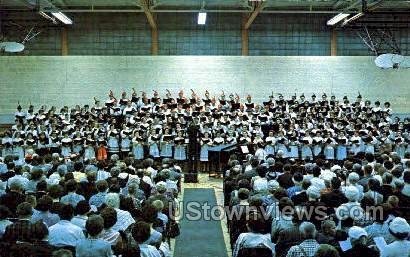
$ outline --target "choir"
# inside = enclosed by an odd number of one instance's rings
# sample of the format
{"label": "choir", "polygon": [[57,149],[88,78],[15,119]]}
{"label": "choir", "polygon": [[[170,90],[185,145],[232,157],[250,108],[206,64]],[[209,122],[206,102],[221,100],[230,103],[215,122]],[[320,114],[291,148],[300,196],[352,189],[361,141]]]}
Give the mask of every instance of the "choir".
{"label": "choir", "polygon": [[110,155],[117,154],[123,158],[131,155],[140,160],[149,156],[153,158],[173,158],[178,161],[185,161],[187,157],[187,146],[189,142],[186,132],[189,123],[196,119],[200,125],[200,161],[205,165],[208,161],[208,147],[217,145],[234,143],[248,147],[251,153],[256,153],[260,159],[278,155],[284,158],[311,160],[320,155],[326,159],[340,161],[345,160],[350,153],[354,155],[360,152],[374,153],[387,148],[396,152],[403,158],[405,153],[410,151],[409,118],[402,120],[392,117],[392,110],[388,101],[382,105],[378,100],[372,104],[369,100],[363,100],[360,94],[351,102],[346,95],[340,102],[333,94],[329,97],[324,93],[319,101],[315,94],[309,99],[303,95],[286,98],[281,94],[270,95],[266,102],[254,103],[250,94],[242,102],[238,94],[231,94],[227,97],[224,92],[218,96],[211,97],[207,90],[202,98],[192,90],[188,98],[181,89],[175,99],[168,89],[162,100],[156,90],[150,99],[144,91],[139,95],[134,88],[130,98],[125,91],[118,100],[111,90],[104,104],[94,97],[94,105],[76,106],[72,108],[65,106],[61,108],[41,106],[36,112],[31,104],[27,111],[23,111],[21,105],[17,107],[15,123],[10,130],[1,135],[1,157],[13,155],[20,160],[33,151],[42,155],[56,152],[69,159],[72,155],[80,156],[84,159],[106,160]]}

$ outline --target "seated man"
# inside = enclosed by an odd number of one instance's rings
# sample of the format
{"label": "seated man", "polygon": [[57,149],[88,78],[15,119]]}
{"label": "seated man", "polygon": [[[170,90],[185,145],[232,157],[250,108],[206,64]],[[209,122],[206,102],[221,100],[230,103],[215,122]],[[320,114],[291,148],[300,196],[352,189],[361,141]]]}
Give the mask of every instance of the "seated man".
{"label": "seated man", "polygon": [[31,242],[35,233],[33,224],[30,221],[32,213],[32,206],[27,202],[23,202],[17,206],[17,210],[16,213],[18,217],[18,220],[12,224],[11,224],[6,227],[3,239],[6,242],[14,242],[18,241],[25,242]]}
{"label": "seated man", "polygon": [[87,219],[85,227],[88,234],[89,238],[78,241],[76,248],[76,257],[109,257],[113,256],[110,243],[102,239],[99,239],[99,236],[103,230],[104,226],[104,221],[102,217],[98,215],[93,215]]}
{"label": "seated man", "polygon": [[304,240],[303,242],[297,245],[291,247],[287,255],[285,256],[290,257],[313,257],[319,247],[319,245],[315,239],[317,233],[315,225],[309,222],[304,222],[300,225],[299,229],[301,233]]}
{"label": "seated man", "polygon": [[263,248],[268,249],[272,251],[272,256],[276,255],[275,254],[275,249],[274,245],[271,241],[270,234],[266,232],[266,221],[263,219],[262,214],[255,212],[251,212],[247,225],[249,232],[241,233],[238,238],[235,244],[233,253],[233,257],[241,256],[241,250],[248,248]]}
{"label": "seated man", "polygon": [[65,205],[60,209],[59,218],[60,216],[60,221],[54,225],[49,228],[49,240],[50,244],[56,247],[65,247],[69,246],[74,247],[77,245],[78,241],[85,238],[84,234],[81,228],[75,225],[70,222],[74,215],[74,208],[70,205]]}
{"label": "seated man", "polygon": [[114,208],[117,213],[117,220],[116,224],[112,227],[112,230],[117,231],[121,231],[119,230],[125,231],[128,229],[131,224],[135,223],[134,219],[128,211],[122,210],[118,207],[120,207],[120,198],[118,194],[116,193],[108,193],[105,200],[105,204],[109,207]]}
{"label": "seated man", "polygon": [[151,229],[149,224],[145,222],[141,221],[140,221],[135,224],[134,225],[132,229],[132,236],[135,241],[138,245],[140,250],[140,256],[145,257],[161,257],[161,255],[159,251],[155,247],[145,243],[150,237],[151,233]]}
{"label": "seated man", "polygon": [[368,235],[366,231],[362,228],[360,227],[354,226],[349,229],[348,233],[352,246],[353,247],[342,254],[342,257],[354,257],[359,256],[374,257],[378,257],[379,253],[375,250],[367,246],[367,239]]}

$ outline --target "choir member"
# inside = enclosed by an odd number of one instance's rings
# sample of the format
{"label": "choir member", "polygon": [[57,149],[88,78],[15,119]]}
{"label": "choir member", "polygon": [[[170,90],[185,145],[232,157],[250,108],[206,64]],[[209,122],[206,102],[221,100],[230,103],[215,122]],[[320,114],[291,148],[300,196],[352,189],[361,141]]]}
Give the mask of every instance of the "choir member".
{"label": "choir member", "polygon": [[134,159],[138,160],[142,160],[144,157],[144,152],[143,139],[140,134],[140,132],[139,130],[135,130],[134,133],[134,135],[132,139],[132,152],[134,156]]}

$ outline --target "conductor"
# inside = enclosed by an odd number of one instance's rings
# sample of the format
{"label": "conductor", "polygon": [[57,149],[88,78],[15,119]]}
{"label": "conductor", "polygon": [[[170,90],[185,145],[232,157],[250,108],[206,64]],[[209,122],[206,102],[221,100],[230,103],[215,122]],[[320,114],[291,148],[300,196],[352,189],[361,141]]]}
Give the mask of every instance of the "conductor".
{"label": "conductor", "polygon": [[[199,119],[196,117],[194,117],[192,122],[189,125],[187,129],[188,138],[189,140],[187,156],[188,154],[188,170],[190,175],[188,177],[186,176],[185,181],[188,182],[197,182],[197,178],[198,164],[200,153],[200,147],[199,140],[200,134]],[[193,181],[186,181],[191,179],[187,178],[191,177]]]}

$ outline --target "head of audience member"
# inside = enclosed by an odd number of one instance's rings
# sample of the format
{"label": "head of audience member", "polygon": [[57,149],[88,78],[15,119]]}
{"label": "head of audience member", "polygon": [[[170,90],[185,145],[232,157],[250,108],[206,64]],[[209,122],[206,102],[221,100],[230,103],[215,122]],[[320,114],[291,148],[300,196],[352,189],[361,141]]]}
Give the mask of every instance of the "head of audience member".
{"label": "head of audience member", "polygon": [[98,237],[100,235],[104,228],[104,222],[103,218],[99,215],[91,215],[87,220],[85,226],[87,232],[89,236],[89,237],[94,238]]}
{"label": "head of audience member", "polygon": [[101,210],[100,214],[104,221],[104,229],[107,230],[111,228],[116,224],[117,220],[117,213],[114,208],[109,207],[105,207],[105,208]]}
{"label": "head of audience member", "polygon": [[238,197],[240,201],[247,201],[249,199],[250,191],[248,189],[244,188],[240,188],[238,191]]}
{"label": "head of audience member", "polygon": [[379,191],[380,185],[381,187],[379,180],[378,180],[375,178],[371,178],[370,180],[369,178],[368,185],[369,190],[374,191],[372,192]]}
{"label": "head of audience member", "polygon": [[121,169],[119,167],[115,166],[110,169],[110,173],[112,178],[118,178],[119,174],[121,173]]}
{"label": "head of audience member", "polygon": [[352,246],[361,245],[365,246],[367,243],[368,234],[367,233],[363,228],[356,226],[352,226],[348,231],[348,235],[350,239]]}
{"label": "head of audience member", "polygon": [[58,184],[54,184],[54,185],[49,186],[47,192],[48,190],[48,196],[50,196],[54,200],[58,199],[62,196],[63,190],[62,186]]}
{"label": "head of audience member", "polygon": [[128,184],[128,194],[131,196],[135,196],[137,193],[139,189],[139,183],[133,181],[133,182]]}
{"label": "head of audience member", "polygon": [[36,210],[40,211],[41,212],[48,212],[51,208],[53,203],[53,199],[49,196],[48,195],[44,195],[37,201]]}
{"label": "head of audience member", "polygon": [[317,201],[320,197],[320,188],[319,188],[315,186],[310,186],[307,190],[306,192],[309,199],[309,201]]}
{"label": "head of audience member", "polygon": [[91,208],[87,200],[82,200],[78,202],[75,208],[75,214],[80,216],[84,216],[88,214],[90,212]]}
{"label": "head of audience member", "polygon": [[151,229],[150,224],[144,221],[139,221],[133,225],[131,232],[133,239],[139,244],[141,244],[148,240],[151,234]]}
{"label": "head of audience member", "polygon": [[76,192],[77,188],[77,182],[73,179],[71,179],[67,181],[65,185],[66,191],[70,193]]}
{"label": "head of audience member", "polygon": [[152,205],[157,212],[157,213],[161,213],[163,211],[164,207],[164,203],[160,200],[154,200],[152,203]]}
{"label": "head of audience member", "polygon": [[61,165],[57,166],[57,173],[62,177],[66,176],[64,175],[67,174],[68,170],[67,165],[63,164],[59,164]]}
{"label": "head of audience member", "polygon": [[165,182],[161,181],[157,183],[155,188],[156,188],[157,193],[160,194],[164,194],[167,190],[167,186]]}
{"label": "head of audience member", "polygon": [[43,176],[43,171],[40,167],[36,166],[34,167],[33,167],[31,172],[30,175],[30,179],[34,181],[36,181],[40,180]]}
{"label": "head of audience member", "polygon": [[344,193],[349,202],[357,202],[359,199],[360,194],[358,189],[354,186],[347,186]]}
{"label": "head of audience member", "polygon": [[117,154],[113,154],[112,156],[111,154],[110,161],[113,163],[117,163],[115,162],[119,161],[119,155]]}
{"label": "head of audience member", "polygon": [[340,257],[339,253],[335,247],[331,245],[327,244],[321,244],[317,250],[314,256],[315,257]]}
{"label": "head of audience member", "polygon": [[356,185],[360,178],[359,174],[355,172],[351,172],[348,176],[348,181],[350,185]]}
{"label": "head of audience member", "polygon": [[249,231],[250,232],[260,234],[264,234],[266,230],[266,222],[261,213],[260,213],[256,211],[252,211],[249,216],[249,218],[247,222],[247,227]]}
{"label": "head of audience member", "polygon": [[264,178],[266,177],[267,170],[266,166],[262,165],[258,165],[256,168],[256,171],[259,177]]}
{"label": "head of audience member", "polygon": [[303,180],[303,176],[302,173],[298,172],[295,172],[292,178],[293,183],[297,186],[301,186]]}
{"label": "head of audience member", "polygon": [[27,202],[22,202],[17,206],[16,213],[19,219],[26,219],[30,217],[33,213],[33,209],[31,204]]}
{"label": "head of audience member", "polygon": [[286,199],[288,196],[287,192],[284,188],[280,187],[278,188],[277,188],[273,194],[274,198],[279,200],[285,197]]}
{"label": "head of audience member", "polygon": [[241,179],[238,182],[238,188],[244,188],[250,190],[251,188],[251,184],[249,180],[245,178]]}
{"label": "head of audience member", "polygon": [[337,177],[333,177],[331,180],[331,188],[334,190],[339,190],[341,186],[341,182],[339,178]]}
{"label": "head of audience member", "polygon": [[11,192],[13,192],[22,193],[23,191],[23,186],[20,181],[16,180],[14,180],[10,183],[9,188]]}
{"label": "head of audience member", "polygon": [[256,158],[252,157],[250,161],[250,166],[251,164],[252,168],[256,168],[259,164],[259,160]]}
{"label": "head of audience member", "polygon": [[321,225],[322,232],[324,235],[331,236],[335,236],[336,234],[336,225],[334,221],[332,220],[324,220]]}
{"label": "head of audience member", "polygon": [[389,230],[392,235],[398,240],[406,240],[408,237],[410,233],[410,226],[407,221],[403,218],[399,217],[395,217],[390,223],[389,226]]}
{"label": "head of audience member", "polygon": [[293,216],[294,210],[295,209],[293,201],[290,198],[286,197],[281,197],[279,201],[279,210],[282,214],[283,215],[289,216],[289,215]]}
{"label": "head of audience member", "polygon": [[142,219],[146,222],[150,224],[152,224],[156,222],[157,218],[158,212],[156,208],[156,207],[151,204],[147,204],[149,205],[145,205],[142,210]]}
{"label": "head of audience member", "polygon": [[315,225],[309,222],[302,222],[299,227],[299,232],[301,233],[302,237],[304,240],[315,239],[317,233]]}
{"label": "head of audience member", "polygon": [[108,188],[108,184],[106,180],[100,180],[96,182],[96,187],[98,192],[103,193],[107,192]]}
{"label": "head of audience member", "polygon": [[36,208],[37,204],[37,200],[36,196],[32,194],[29,194],[25,196],[25,201],[29,203],[33,209]]}
{"label": "head of audience member", "polygon": [[74,208],[69,204],[68,204],[61,206],[61,207],[58,214],[61,220],[71,221],[71,220],[74,216]]}
{"label": "head of audience member", "polygon": [[60,249],[55,251],[54,250],[52,257],[73,257],[73,255],[71,251],[66,249]]}
{"label": "head of audience member", "polygon": [[118,194],[116,193],[108,193],[105,198],[105,204],[109,207],[116,209],[118,209],[120,206],[120,198]]}
{"label": "head of audience member", "polygon": [[280,188],[280,187],[279,183],[275,180],[272,180],[268,181],[268,192],[273,195],[276,191],[276,190]]}

